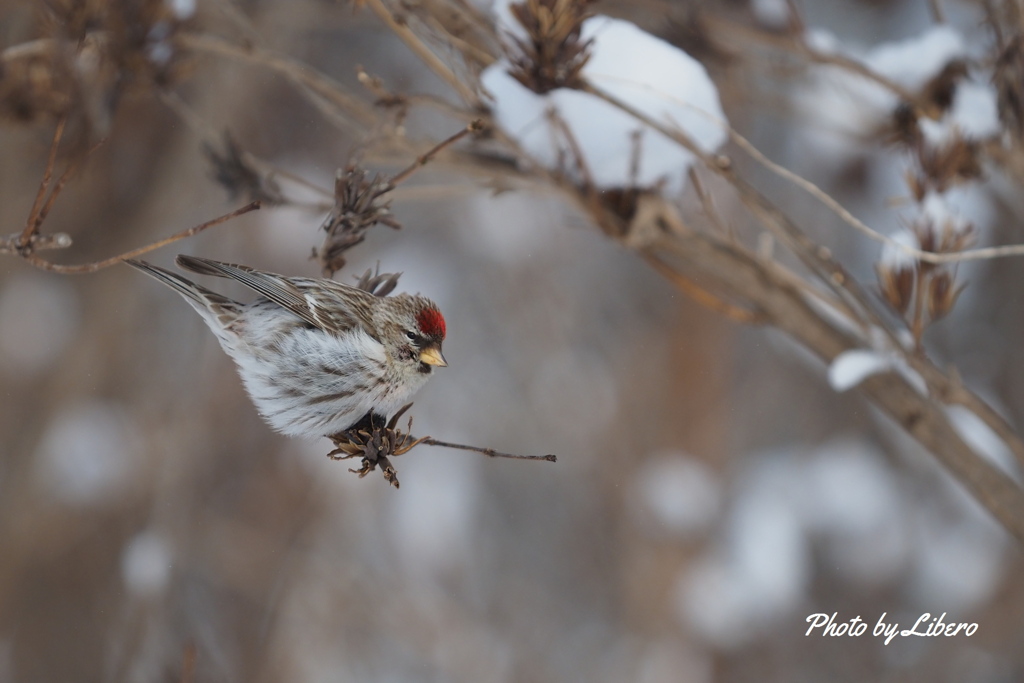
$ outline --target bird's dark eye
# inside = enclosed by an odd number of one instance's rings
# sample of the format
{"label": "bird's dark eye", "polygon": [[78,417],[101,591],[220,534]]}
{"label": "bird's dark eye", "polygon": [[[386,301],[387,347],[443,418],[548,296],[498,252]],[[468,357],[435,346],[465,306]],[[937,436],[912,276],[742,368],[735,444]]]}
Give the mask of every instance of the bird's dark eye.
{"label": "bird's dark eye", "polygon": [[409,340],[414,341],[417,339],[417,335],[414,332],[410,331],[406,331],[406,336]]}

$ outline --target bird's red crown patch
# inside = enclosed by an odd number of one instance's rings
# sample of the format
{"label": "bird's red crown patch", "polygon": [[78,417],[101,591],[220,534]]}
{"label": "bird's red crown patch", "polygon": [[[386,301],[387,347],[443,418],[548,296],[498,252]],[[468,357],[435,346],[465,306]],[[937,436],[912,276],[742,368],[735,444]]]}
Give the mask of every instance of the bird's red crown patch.
{"label": "bird's red crown patch", "polygon": [[420,330],[425,336],[445,338],[446,333],[446,326],[444,318],[438,310],[431,308],[426,308],[419,313],[416,318]]}

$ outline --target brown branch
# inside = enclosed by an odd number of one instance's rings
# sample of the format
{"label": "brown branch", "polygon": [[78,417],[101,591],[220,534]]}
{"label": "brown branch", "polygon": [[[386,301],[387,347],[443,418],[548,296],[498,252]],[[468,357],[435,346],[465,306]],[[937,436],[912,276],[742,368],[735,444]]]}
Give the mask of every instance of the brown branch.
{"label": "brown branch", "polygon": [[385,6],[382,0],[363,0],[384,24],[405,43],[422,61],[429,68],[445,82],[456,91],[464,102],[477,109],[482,103],[476,93],[459,77],[431,50],[424,43],[405,23],[398,20],[389,8]]}
{"label": "brown branch", "polygon": [[480,133],[483,129],[483,121],[479,119],[474,119],[462,130],[439,143],[417,158],[414,162],[391,178],[386,189],[381,194],[392,190],[398,185],[403,182],[428,163],[439,153],[446,148],[468,135]]}
{"label": "brown branch", "polygon": [[33,253],[39,251],[69,248],[72,244],[72,238],[67,233],[37,234],[32,236],[27,247],[21,246],[22,233],[15,233],[4,238],[0,238],[0,255],[20,255],[26,252]]}
{"label": "brown branch", "polygon": [[465,450],[480,453],[490,457],[527,460],[536,460],[553,462],[557,462],[557,456],[553,454],[543,455],[525,455],[504,453],[490,448],[484,448],[442,441],[431,437],[422,437],[416,440],[422,444],[442,447],[460,450]]}
{"label": "brown branch", "polygon": [[626,102],[604,91],[590,83],[585,83],[582,90],[602,99],[666,136],[692,153],[710,170],[723,178],[732,185],[743,204],[767,227],[792,250],[796,256],[865,320],[888,333],[896,347],[898,342],[881,319],[873,304],[873,300],[854,278],[832,256],[828,249],[813,242],[798,226],[756,189],[736,174],[728,158],[716,156],[701,149],[691,137],[684,132],[654,119]]}
{"label": "brown branch", "polygon": [[[42,210],[44,199],[50,183],[55,165],[57,153],[66,123],[66,116],[62,116],[57,123],[49,153],[48,160],[30,213],[18,243],[19,248],[28,248],[42,223],[40,216]],[[47,207],[51,203],[47,201]],[[55,191],[59,192],[59,188]]]}
{"label": "brown branch", "polygon": [[[891,79],[878,73],[863,63],[851,58],[835,53],[822,52],[814,48],[802,39],[794,39],[793,34],[779,34],[740,24],[711,12],[704,12],[701,16],[702,22],[713,32],[733,32],[729,40],[730,44],[741,45],[756,43],[769,46],[802,56],[816,64],[834,66],[848,71],[871,81],[888,90],[902,100],[927,112],[931,107],[921,101],[920,97],[904,88]],[[801,37],[806,34],[801,31],[794,35]]]}
{"label": "brown branch", "polygon": [[[772,266],[737,244],[724,241],[716,235],[689,230],[682,223],[659,226],[660,240],[650,248],[660,251],[668,265],[720,287],[732,297],[747,302],[750,307],[763,311],[772,324],[818,356],[826,363],[831,363],[840,353],[863,346],[863,341],[837,326],[811,307],[794,284],[775,276]],[[1024,542],[1024,491],[1004,473],[970,448],[951,424],[937,400],[920,394],[900,373],[892,372],[873,376],[858,386],[858,390],[934,455],[959,482],[1019,541]],[[922,358],[917,358],[914,365],[928,368],[923,373],[930,385],[942,382],[952,385],[948,378]],[[959,395],[958,399],[989,424],[992,417],[972,402]],[[1015,451],[1014,440],[1005,436],[1006,429],[996,429]],[[657,219],[662,222],[671,220],[671,212],[665,212]]]}
{"label": "brown branch", "polygon": [[65,265],[55,264],[40,258],[34,254],[28,253],[22,256],[23,260],[40,269],[61,274],[85,274],[95,272],[117,264],[126,259],[134,258],[185,238],[190,237],[207,229],[221,224],[236,217],[260,208],[260,203],[256,201],[217,218],[192,227],[151,244],[141,247],[101,261],[77,265]]}
{"label": "brown branch", "polygon": [[[40,210],[36,220],[37,228],[42,225],[45,221],[57,198],[67,183],[74,175],[77,172],[80,160],[73,160],[68,166],[58,179],[56,183],[53,187],[45,203]],[[85,154],[81,159],[84,159],[91,155],[105,143],[105,138],[94,144]]]}
{"label": "brown branch", "polygon": [[332,78],[301,62],[266,50],[242,47],[212,35],[181,33],[174,38],[177,45],[192,51],[224,56],[266,67],[281,74],[299,86],[303,93],[315,95],[312,99],[315,105],[323,111],[324,102],[329,103],[335,107],[334,114],[349,127],[359,130],[373,127],[378,118],[371,108],[359,100],[347,94],[345,88]]}

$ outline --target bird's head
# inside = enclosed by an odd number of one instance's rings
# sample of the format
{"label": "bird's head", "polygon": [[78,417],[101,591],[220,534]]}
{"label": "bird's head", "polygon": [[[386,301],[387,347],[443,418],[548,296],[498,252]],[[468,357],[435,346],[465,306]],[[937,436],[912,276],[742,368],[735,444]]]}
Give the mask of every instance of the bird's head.
{"label": "bird's head", "polygon": [[444,318],[434,303],[424,298],[400,295],[392,298],[399,307],[401,312],[397,317],[397,325],[393,328],[397,342],[396,358],[401,362],[410,364],[423,373],[430,373],[434,367],[446,367],[447,363],[442,354],[442,344],[446,335],[446,324]]}

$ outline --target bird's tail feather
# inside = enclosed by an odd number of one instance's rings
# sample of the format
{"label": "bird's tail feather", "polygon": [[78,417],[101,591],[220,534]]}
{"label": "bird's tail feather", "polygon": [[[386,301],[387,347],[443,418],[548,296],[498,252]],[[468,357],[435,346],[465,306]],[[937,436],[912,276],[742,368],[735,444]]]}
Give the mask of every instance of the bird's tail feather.
{"label": "bird's tail feather", "polygon": [[143,261],[125,259],[125,263],[143,272],[168,286],[183,296],[202,314],[206,315],[212,313],[218,318],[225,314],[233,315],[238,312],[239,304],[233,300],[196,284],[185,278],[173,272]]}

